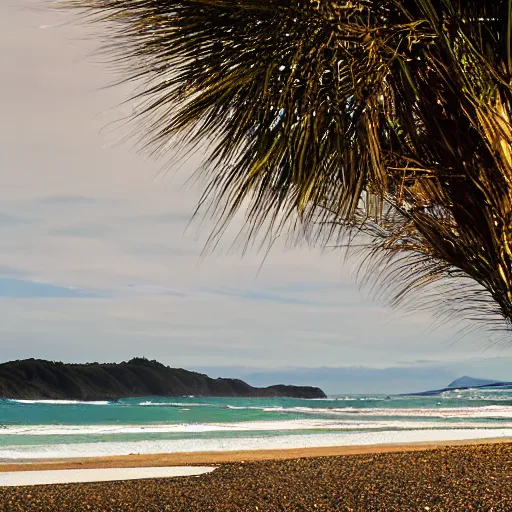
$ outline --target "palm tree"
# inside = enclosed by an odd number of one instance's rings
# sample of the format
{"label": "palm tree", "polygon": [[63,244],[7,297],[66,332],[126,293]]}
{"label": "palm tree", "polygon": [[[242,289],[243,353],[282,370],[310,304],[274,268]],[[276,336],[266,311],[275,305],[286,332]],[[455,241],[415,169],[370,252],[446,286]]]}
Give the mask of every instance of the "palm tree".
{"label": "palm tree", "polygon": [[223,227],[244,204],[251,236],[263,229],[279,230],[289,218],[295,218],[329,244],[348,239],[350,246],[368,250],[361,269],[363,281],[376,277],[394,304],[408,302],[414,293],[424,307],[432,302],[424,287],[438,281],[444,287],[441,302],[471,317],[504,319],[507,325],[512,321],[512,127],[510,122],[512,94],[512,0],[477,1],[443,0],[71,0],[64,5],[82,9],[87,19],[107,23],[105,48],[130,79],[144,82],[135,99],[141,103],[135,118],[142,121],[145,146],[153,153],[209,147],[201,173],[208,178],[204,199],[211,199]]}

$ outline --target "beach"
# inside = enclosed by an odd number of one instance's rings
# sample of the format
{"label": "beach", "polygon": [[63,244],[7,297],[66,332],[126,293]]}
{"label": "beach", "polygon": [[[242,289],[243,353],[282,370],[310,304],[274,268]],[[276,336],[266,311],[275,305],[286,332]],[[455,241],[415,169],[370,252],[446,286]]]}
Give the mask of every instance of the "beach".
{"label": "beach", "polygon": [[512,438],[512,391],[472,390],[461,392],[455,390],[437,397],[411,397],[376,395],[346,395],[319,400],[279,398],[145,397],[118,400],[114,403],[53,400],[6,400],[0,404],[0,462],[80,458],[117,457],[138,454],[142,457],[166,453],[223,452],[231,453],[246,450],[266,452],[292,449],[370,446],[375,445],[421,444],[482,439]]}
{"label": "beach", "polygon": [[512,391],[455,390],[435,397],[410,397],[378,395],[346,395],[319,400],[180,397],[146,397],[120,400],[114,403],[95,402],[6,400],[0,406],[3,423],[0,433],[0,487],[0,512],[96,511],[100,512],[163,511],[362,511],[512,511]]}
{"label": "beach", "polygon": [[191,465],[207,464],[217,466],[213,472],[196,476],[125,481],[0,488],[0,511],[105,511],[118,512],[141,511],[314,511],[460,511],[465,510],[512,511],[512,442],[508,440],[486,440],[482,441],[380,446],[318,448],[298,450],[265,450],[253,452],[170,454],[59,461],[42,461],[26,464],[3,464],[0,471],[76,468]]}

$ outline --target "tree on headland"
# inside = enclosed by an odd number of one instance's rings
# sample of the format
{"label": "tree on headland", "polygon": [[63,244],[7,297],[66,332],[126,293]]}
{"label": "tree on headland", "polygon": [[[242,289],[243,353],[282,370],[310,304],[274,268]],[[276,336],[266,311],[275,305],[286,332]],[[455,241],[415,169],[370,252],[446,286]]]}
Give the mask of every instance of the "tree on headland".
{"label": "tree on headland", "polygon": [[360,275],[363,281],[376,280],[393,305],[408,304],[416,297],[416,307],[440,306],[442,311],[455,311],[471,318],[512,320],[512,87],[512,1],[411,0],[70,0],[63,5],[82,9],[86,19],[107,23],[105,49],[130,80],[143,81],[134,98],[140,103],[135,115],[143,129],[145,146],[154,154],[208,147],[202,173],[209,179],[204,198],[212,200],[222,228],[244,206],[250,238],[263,229],[276,233],[292,218],[327,244],[340,244],[364,251]]}

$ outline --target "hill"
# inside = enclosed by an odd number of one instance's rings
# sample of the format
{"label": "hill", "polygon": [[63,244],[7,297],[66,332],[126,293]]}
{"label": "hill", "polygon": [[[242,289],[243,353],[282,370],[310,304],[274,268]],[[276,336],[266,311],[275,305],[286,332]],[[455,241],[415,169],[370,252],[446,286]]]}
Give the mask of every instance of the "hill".
{"label": "hill", "polygon": [[512,389],[512,382],[484,379],[474,378],[467,376],[463,376],[453,381],[446,387],[439,389],[425,391],[419,392],[402,394],[401,396],[435,396],[442,393],[456,390],[475,389]]}
{"label": "hill", "polygon": [[446,387],[451,388],[462,388],[477,387],[495,384],[501,381],[487,379],[475,378],[467,376],[463,376],[455,380]]}
{"label": "hill", "polygon": [[229,397],[282,397],[305,398],[324,398],[326,394],[318,387],[278,385],[261,388],[253,387],[240,379],[221,378],[213,379],[203,374],[178,368],[171,368],[156,361],[150,361],[144,358],[135,358],[123,363],[98,363],[70,364],[37,359],[18,360],[0,364],[0,397],[20,399],[65,399],[88,400],[109,400],[132,397],[151,396],[184,396],[182,395]]}

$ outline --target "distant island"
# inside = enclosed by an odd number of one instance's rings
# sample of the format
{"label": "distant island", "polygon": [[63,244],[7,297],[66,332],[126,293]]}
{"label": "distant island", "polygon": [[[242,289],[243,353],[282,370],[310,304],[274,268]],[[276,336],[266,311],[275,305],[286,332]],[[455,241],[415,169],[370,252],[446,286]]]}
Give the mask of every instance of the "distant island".
{"label": "distant island", "polygon": [[19,360],[0,364],[0,398],[25,399],[113,400],[123,398],[152,396],[173,397],[190,395],[204,397],[263,397],[326,398],[325,394],[319,387],[282,385],[275,385],[263,388],[253,387],[240,379],[222,378],[213,379],[203,374],[178,368],[171,368],[156,361],[143,358],[134,358],[129,361],[120,363],[95,363],[73,364],[36,359]]}
{"label": "distant island", "polygon": [[467,376],[463,376],[450,383],[447,387],[439,389],[419,392],[402,394],[402,396],[435,396],[448,391],[471,389],[512,389],[512,382],[487,379],[475,378]]}

